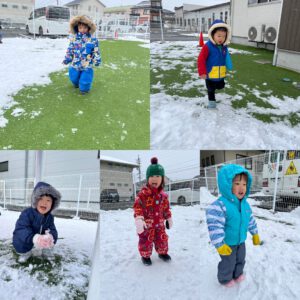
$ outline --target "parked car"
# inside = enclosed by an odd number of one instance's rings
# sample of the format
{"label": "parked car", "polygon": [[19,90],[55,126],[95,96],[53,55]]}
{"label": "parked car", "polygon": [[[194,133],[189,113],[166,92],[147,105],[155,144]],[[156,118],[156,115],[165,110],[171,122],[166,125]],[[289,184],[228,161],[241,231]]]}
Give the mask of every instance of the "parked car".
{"label": "parked car", "polygon": [[103,189],[101,192],[100,197],[100,201],[103,202],[119,202],[119,195],[117,189]]}

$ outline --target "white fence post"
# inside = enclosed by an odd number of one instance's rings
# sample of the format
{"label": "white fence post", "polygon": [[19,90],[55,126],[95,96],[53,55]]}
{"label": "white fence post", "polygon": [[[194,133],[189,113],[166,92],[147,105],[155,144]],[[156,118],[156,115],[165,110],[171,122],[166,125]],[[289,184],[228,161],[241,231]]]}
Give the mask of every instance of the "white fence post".
{"label": "white fence post", "polygon": [[278,180],[279,167],[280,155],[280,151],[278,151],[277,160],[276,170],[275,179],[274,193],[273,198],[273,205],[272,209],[273,213],[275,213],[276,201],[277,190]]}
{"label": "white fence post", "polygon": [[78,191],[77,206],[76,210],[76,214],[75,218],[78,219],[79,219],[78,215],[79,211],[79,207],[81,194],[82,180],[82,175],[80,175],[79,184]]}
{"label": "white fence post", "polygon": [[171,180],[169,180],[169,203],[171,203]]}
{"label": "white fence post", "polygon": [[192,184],[191,197],[191,207],[193,205],[193,201],[194,189],[194,179],[192,179]]}

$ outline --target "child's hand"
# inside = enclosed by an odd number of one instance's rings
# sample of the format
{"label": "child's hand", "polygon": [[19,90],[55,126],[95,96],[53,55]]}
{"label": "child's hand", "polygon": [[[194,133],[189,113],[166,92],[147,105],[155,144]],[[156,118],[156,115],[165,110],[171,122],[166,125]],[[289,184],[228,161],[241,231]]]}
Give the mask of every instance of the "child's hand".
{"label": "child's hand", "polygon": [[261,243],[260,238],[258,234],[254,234],[252,238],[253,244],[254,245],[260,245]]}
{"label": "child's hand", "polygon": [[135,220],[136,230],[137,234],[140,234],[144,232],[145,228],[147,228],[146,223],[144,221],[143,217],[136,217]]}
{"label": "child's hand", "polygon": [[221,255],[225,256],[229,256],[232,252],[232,250],[227,244],[223,244],[221,247],[217,248],[218,253]]}
{"label": "child's hand", "polygon": [[52,235],[51,234],[39,235],[41,234],[36,234],[33,238],[33,243],[35,247],[39,249],[43,249],[52,248],[54,245],[54,240]]}
{"label": "child's hand", "polygon": [[199,78],[203,79],[207,79],[207,75],[205,74],[203,74],[199,76],[201,77]]}

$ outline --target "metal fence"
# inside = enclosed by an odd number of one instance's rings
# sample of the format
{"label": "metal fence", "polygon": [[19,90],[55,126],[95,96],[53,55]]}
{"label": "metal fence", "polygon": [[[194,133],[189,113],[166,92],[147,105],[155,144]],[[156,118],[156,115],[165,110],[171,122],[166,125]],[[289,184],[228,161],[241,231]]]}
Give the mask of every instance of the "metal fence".
{"label": "metal fence", "polygon": [[[102,210],[125,209],[133,206],[134,200],[137,194],[146,182],[145,180],[139,182],[138,176],[128,171],[108,170],[101,169],[101,179],[100,198],[101,200],[100,205]],[[191,205],[196,203],[200,203],[200,187],[205,185],[202,178],[199,177],[190,179],[173,181],[166,179],[164,191],[168,194],[169,200],[171,205]]]}
{"label": "metal fence", "polygon": [[[54,186],[62,195],[61,203],[59,207],[60,210],[67,210],[72,214],[78,217],[81,212],[99,212],[99,194],[100,196],[99,187],[100,182],[99,179],[99,173],[86,173],[82,174],[77,174],[53,176],[47,176],[42,178],[42,180]],[[26,207],[31,206],[31,197],[34,186],[34,178],[22,178],[16,179],[0,180],[0,204],[3,208],[18,207]]]}
{"label": "metal fence", "polygon": [[283,151],[269,151],[261,155],[247,157],[225,162],[225,163],[207,167],[201,169],[201,177],[205,187],[214,195],[219,195],[217,176],[217,172],[224,164],[236,164],[241,165],[247,169],[251,174],[253,179],[250,197],[258,201],[258,206],[275,211],[291,211],[300,205],[300,151],[294,150],[287,150]]}

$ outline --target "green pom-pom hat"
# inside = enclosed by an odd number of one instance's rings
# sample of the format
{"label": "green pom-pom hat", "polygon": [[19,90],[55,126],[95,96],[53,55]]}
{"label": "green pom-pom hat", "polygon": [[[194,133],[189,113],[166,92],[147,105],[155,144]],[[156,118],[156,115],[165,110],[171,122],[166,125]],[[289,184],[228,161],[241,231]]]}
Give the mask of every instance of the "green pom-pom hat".
{"label": "green pom-pom hat", "polygon": [[154,156],[151,160],[151,165],[149,165],[146,172],[146,178],[148,183],[148,181],[149,177],[154,176],[160,176],[164,177],[165,176],[165,172],[163,167],[161,166],[163,165],[158,164],[158,159],[155,157]]}

